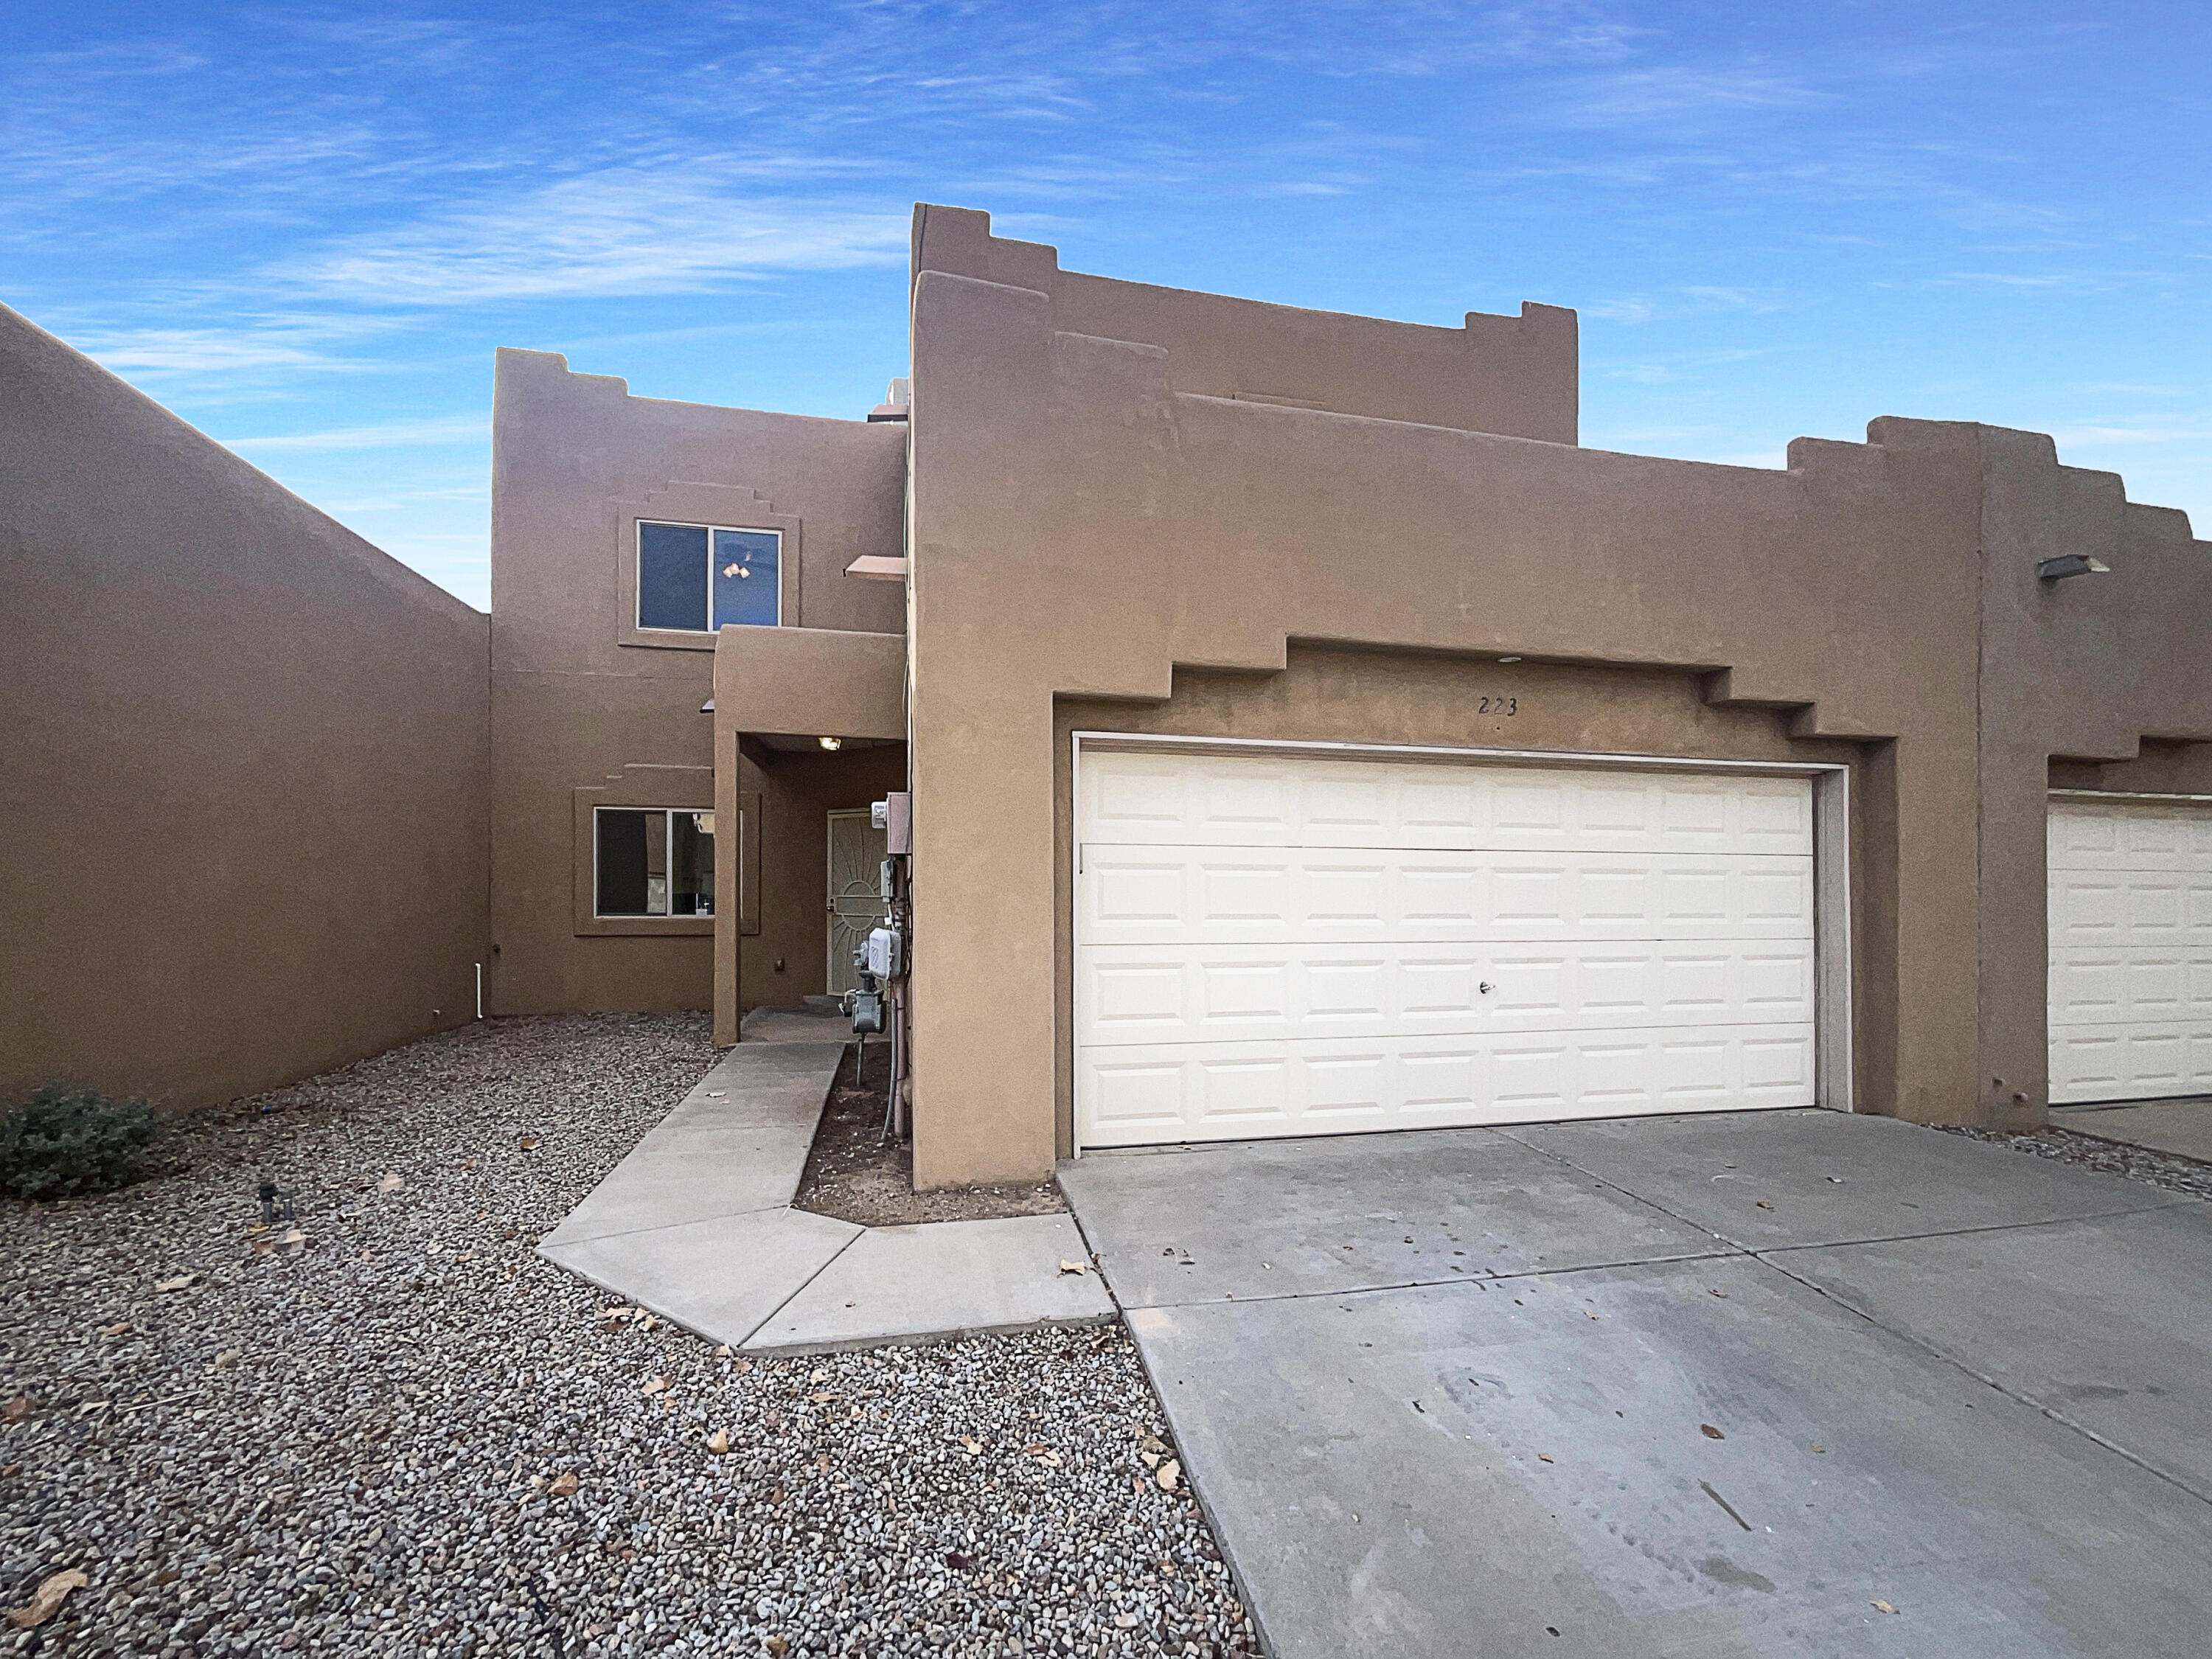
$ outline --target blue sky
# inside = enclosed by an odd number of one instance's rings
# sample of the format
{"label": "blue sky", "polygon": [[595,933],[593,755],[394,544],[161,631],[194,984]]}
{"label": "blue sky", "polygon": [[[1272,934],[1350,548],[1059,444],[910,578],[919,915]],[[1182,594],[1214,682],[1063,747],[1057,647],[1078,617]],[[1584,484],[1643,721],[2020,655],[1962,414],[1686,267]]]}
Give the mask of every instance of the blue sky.
{"label": "blue sky", "polygon": [[906,226],[916,198],[990,209],[1000,231],[1056,243],[1068,268],[1435,324],[1535,299],[1581,310],[1586,444],[1773,466],[1795,434],[1856,439],[1875,415],[1976,419],[2057,433],[2066,460],[2125,472],[2134,499],[2185,507],[2212,534],[2212,7],[2105,5],[1286,3],[939,3],[817,0],[807,4],[129,5],[16,0],[0,66],[0,299],[78,345],[307,498],[464,598],[484,605],[491,351],[502,343],[556,350],[647,395],[856,417],[903,368]]}

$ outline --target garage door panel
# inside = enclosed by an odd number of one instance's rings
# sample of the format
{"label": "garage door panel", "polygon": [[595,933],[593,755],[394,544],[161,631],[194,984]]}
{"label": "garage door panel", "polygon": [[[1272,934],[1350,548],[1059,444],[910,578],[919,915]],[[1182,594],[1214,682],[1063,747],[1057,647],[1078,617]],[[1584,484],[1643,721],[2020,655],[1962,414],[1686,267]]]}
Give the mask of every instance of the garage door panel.
{"label": "garage door panel", "polygon": [[1090,946],[1079,955],[1077,996],[1078,1042],[1089,1046],[1326,1036],[1371,1038],[1387,1036],[1803,1024],[1814,1018],[1816,964],[1809,942],[1721,941],[1711,945],[1516,947],[1419,946],[1381,952],[1365,946],[1225,946],[1188,951],[1140,946]]}
{"label": "garage door panel", "polygon": [[2212,1021],[2165,1021],[2080,1026],[2055,1033],[2051,1049],[2051,1085],[2053,1102],[2142,1099],[2212,1093]]}
{"label": "garage door panel", "polygon": [[1440,849],[1798,852],[1810,841],[1811,789],[1803,777],[1712,777],[1668,773],[1589,772],[1551,768],[1317,760],[1308,757],[1199,756],[1090,750],[1084,757],[1077,838],[1085,843],[1433,848]]}
{"label": "garage door panel", "polygon": [[2190,803],[2057,799],[2051,803],[2048,832],[2048,996],[2050,1099],[2066,1103],[2212,1092],[2212,810]]}
{"label": "garage door panel", "polygon": [[2101,872],[2175,872],[2201,876],[2212,867],[2212,814],[2203,807],[2185,803],[2097,802],[2075,799],[2053,801],[2047,842],[2050,867],[2055,872],[2088,870]]}
{"label": "garage door panel", "polygon": [[1307,939],[1382,943],[1426,940],[1813,937],[1814,914],[1814,872],[1810,855],[1631,855],[1581,853],[1547,857],[1388,850],[1359,856],[1295,848],[1271,854],[1189,845],[1133,849],[1085,846],[1077,882],[1078,926],[1085,942],[1207,944]]}
{"label": "garage door panel", "polygon": [[1461,1036],[1401,1039],[1303,1038],[1277,1044],[1212,1043],[1086,1050],[1079,1085],[1093,1105],[1083,1143],[1099,1146],[1400,1129],[1429,1125],[1503,1123],[1814,1103],[1813,1026],[1791,1027],[1561,1035],[1552,1038]]}
{"label": "garage door panel", "polygon": [[2098,874],[2072,871],[2054,875],[2047,909],[2053,947],[2085,946],[2113,949],[2191,947],[2212,950],[2212,872],[2195,878],[2178,872]]}
{"label": "garage door panel", "polygon": [[2053,1018],[2063,1025],[2179,1018],[2212,1021],[2212,951],[2133,952],[2061,948],[2051,954],[2051,997]]}

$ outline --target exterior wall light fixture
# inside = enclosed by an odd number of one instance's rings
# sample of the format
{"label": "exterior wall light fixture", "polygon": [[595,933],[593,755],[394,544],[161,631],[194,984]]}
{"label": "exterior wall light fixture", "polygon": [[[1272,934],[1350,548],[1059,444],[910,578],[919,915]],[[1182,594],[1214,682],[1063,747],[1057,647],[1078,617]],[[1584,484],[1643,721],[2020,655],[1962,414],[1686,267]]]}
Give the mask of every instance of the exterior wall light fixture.
{"label": "exterior wall light fixture", "polygon": [[836,751],[842,747],[842,738],[824,736],[817,738],[821,748],[827,751]]}
{"label": "exterior wall light fixture", "polygon": [[699,711],[702,714],[712,714],[715,709],[714,699],[711,696],[703,702]]}
{"label": "exterior wall light fixture", "polygon": [[2056,581],[2090,574],[2108,574],[2111,568],[2095,557],[2081,554],[2069,554],[2044,559],[2039,562],[2036,568],[2039,578],[2045,581]]}

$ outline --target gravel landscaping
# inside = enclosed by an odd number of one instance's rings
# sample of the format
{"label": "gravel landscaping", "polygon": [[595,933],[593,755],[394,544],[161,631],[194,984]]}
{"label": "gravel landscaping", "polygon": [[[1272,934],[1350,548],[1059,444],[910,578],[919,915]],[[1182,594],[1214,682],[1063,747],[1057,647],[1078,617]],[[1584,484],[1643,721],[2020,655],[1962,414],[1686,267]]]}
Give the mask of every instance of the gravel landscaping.
{"label": "gravel landscaping", "polygon": [[2101,1139],[2054,1127],[2015,1132],[1952,1127],[1947,1132],[2008,1146],[2021,1152],[2121,1176],[2187,1196],[2212,1200],[2212,1166],[2185,1157]]}
{"label": "gravel landscaping", "polygon": [[[268,1654],[1237,1655],[1256,1645],[1206,1525],[1176,1472],[1157,1403],[1119,1327],[752,1364],[628,1309],[535,1255],[532,1247],[714,1060],[702,1018],[599,1016],[481,1023],[190,1122],[170,1144],[171,1170],[118,1194],[52,1205],[0,1205],[0,1600],[18,1609],[58,1573],[86,1577],[39,1628],[0,1627],[0,1652],[186,1656]],[[297,1217],[253,1234],[263,1173],[292,1192]]]}

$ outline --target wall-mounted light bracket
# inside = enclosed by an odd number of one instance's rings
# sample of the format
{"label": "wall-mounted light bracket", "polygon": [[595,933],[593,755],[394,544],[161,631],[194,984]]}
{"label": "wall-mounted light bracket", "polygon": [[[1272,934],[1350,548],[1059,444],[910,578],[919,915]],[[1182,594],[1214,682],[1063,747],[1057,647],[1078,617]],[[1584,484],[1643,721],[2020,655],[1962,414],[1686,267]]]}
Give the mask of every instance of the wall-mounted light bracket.
{"label": "wall-mounted light bracket", "polygon": [[2040,560],[2036,567],[2039,578],[2045,581],[2056,581],[2090,574],[2108,574],[2111,568],[2094,556],[2081,554],[2069,554]]}

